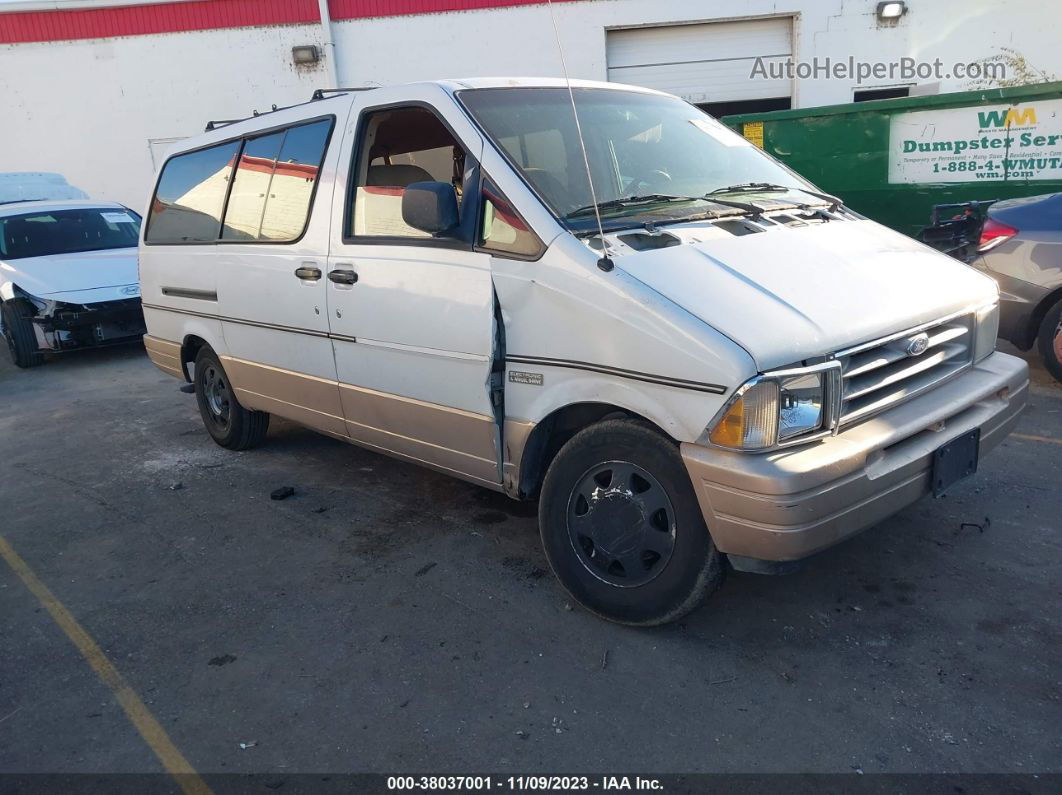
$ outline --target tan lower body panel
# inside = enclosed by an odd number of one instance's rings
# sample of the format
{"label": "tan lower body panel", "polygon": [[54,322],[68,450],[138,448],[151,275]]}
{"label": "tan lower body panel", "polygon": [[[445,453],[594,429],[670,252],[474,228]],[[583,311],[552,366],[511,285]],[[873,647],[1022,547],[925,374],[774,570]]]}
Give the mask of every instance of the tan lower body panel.
{"label": "tan lower body panel", "polygon": [[340,396],[344,415],[347,419],[347,432],[354,440],[416,460],[431,463],[445,470],[497,485],[498,477],[495,447],[495,424],[491,417],[422,401],[339,383]]}
{"label": "tan lower body panel", "polygon": [[246,407],[275,414],[315,429],[343,436],[347,435],[336,381],[311,376],[227,356],[220,357],[240,403]]}
{"label": "tan lower body panel", "polygon": [[221,359],[240,404],[251,409],[266,411],[340,438],[494,488],[500,487],[495,456],[494,423],[491,417],[387,393],[362,388],[223,355]]}
{"label": "tan lower body panel", "polygon": [[144,335],[143,340],[148,357],[160,370],[183,380],[185,376],[181,364],[181,344],[150,336]]}

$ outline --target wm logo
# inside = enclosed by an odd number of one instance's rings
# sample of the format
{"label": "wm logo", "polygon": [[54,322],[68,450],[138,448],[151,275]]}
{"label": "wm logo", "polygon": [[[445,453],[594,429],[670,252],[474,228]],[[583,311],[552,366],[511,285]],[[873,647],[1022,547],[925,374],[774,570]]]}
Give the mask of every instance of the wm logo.
{"label": "wm logo", "polygon": [[1023,109],[1011,108],[1005,111],[999,110],[987,111],[978,113],[979,127],[983,129],[990,127],[997,128],[1038,124],[1034,107],[1028,107]]}

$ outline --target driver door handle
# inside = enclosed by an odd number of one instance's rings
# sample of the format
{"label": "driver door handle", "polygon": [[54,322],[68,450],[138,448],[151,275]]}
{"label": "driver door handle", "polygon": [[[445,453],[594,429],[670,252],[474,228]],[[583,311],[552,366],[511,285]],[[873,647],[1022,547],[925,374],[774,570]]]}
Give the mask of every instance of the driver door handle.
{"label": "driver door handle", "polygon": [[307,265],[296,268],[294,272],[297,277],[302,280],[309,280],[313,281],[321,279],[322,271],[316,267]]}
{"label": "driver door handle", "polygon": [[351,270],[343,270],[338,269],[328,272],[328,279],[334,283],[338,284],[351,285],[355,284],[358,280],[358,274]]}

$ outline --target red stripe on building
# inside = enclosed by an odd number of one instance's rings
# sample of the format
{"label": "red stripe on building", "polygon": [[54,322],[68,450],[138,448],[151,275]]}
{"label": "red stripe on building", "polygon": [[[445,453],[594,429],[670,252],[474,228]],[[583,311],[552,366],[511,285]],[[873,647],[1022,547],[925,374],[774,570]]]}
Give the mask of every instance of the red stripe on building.
{"label": "red stripe on building", "polygon": [[[20,43],[101,38],[245,27],[319,23],[318,3],[313,0],[193,0],[192,2],[162,3],[150,5],[21,12],[3,12],[0,5],[0,43]],[[509,7],[543,4],[545,0],[330,0],[329,5],[333,20],[358,19]]]}
{"label": "red stripe on building", "polygon": [[533,5],[545,5],[545,0],[329,0],[329,8],[333,19],[353,19],[478,10]]}

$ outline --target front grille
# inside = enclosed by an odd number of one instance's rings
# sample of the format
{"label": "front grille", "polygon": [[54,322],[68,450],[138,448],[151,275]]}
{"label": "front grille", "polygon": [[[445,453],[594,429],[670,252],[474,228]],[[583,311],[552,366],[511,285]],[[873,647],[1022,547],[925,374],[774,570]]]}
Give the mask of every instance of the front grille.
{"label": "front grille", "polygon": [[[958,373],[972,363],[974,315],[968,314],[848,349],[836,354],[842,365],[842,397],[840,420],[842,425],[866,418],[911,398]],[[923,353],[916,355],[907,352],[912,339],[922,333],[928,336],[928,344]]]}

